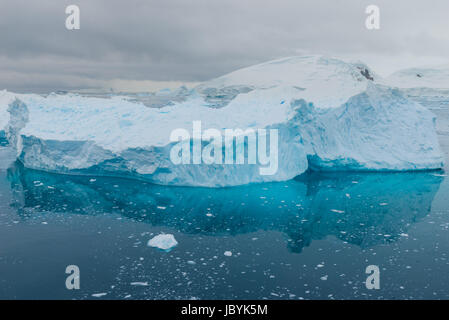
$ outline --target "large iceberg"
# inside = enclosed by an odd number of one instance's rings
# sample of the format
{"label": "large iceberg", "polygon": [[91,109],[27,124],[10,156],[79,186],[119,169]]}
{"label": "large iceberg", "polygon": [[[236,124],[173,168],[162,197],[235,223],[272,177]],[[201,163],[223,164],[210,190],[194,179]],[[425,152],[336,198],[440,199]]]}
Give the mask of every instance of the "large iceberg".
{"label": "large iceberg", "polygon": [[[125,96],[115,96],[108,98],[84,97],[76,94],[39,96],[0,92],[0,102],[9,100],[9,105],[0,105],[0,111],[7,109],[10,116],[4,130],[9,142],[16,148],[18,158],[26,167],[60,173],[133,177],[159,184],[170,185],[219,187],[261,182],[290,180],[310,168],[316,170],[404,170],[437,169],[443,167],[443,159],[436,136],[434,115],[417,103],[407,99],[397,90],[376,83],[378,76],[362,63],[349,63],[336,59],[319,56],[285,58],[243,69],[204,83],[189,92],[182,90],[182,98],[176,98],[155,108],[150,108]],[[249,163],[250,149],[244,152],[245,163],[211,164],[203,162],[195,164],[175,164],[170,156],[174,146],[180,144],[170,139],[173,132],[179,129],[194,131],[194,124],[200,122],[202,133],[211,128],[223,134],[226,129],[242,129],[240,135],[244,136],[247,129],[278,130],[277,149],[272,148],[272,136],[264,153],[275,153],[275,170],[269,174],[262,174],[267,164],[260,161]],[[194,133],[183,141],[189,147],[198,143]],[[221,144],[213,151],[213,156],[226,154],[225,145]],[[245,148],[249,148],[250,139],[243,140]],[[201,148],[207,147],[206,141],[199,141]]]}

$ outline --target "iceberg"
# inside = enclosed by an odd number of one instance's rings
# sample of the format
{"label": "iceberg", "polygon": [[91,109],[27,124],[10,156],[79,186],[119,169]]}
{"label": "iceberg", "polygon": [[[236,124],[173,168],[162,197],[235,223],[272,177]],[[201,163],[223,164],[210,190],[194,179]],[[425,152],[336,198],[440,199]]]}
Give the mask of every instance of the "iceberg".
{"label": "iceberg", "polygon": [[449,88],[449,65],[442,65],[442,66],[414,68],[410,68],[397,71],[384,80],[391,85],[396,86],[403,88],[424,88],[447,89]]}
{"label": "iceberg", "polygon": [[449,108],[449,65],[445,65],[441,66],[403,69],[394,73],[385,79],[385,83],[390,86],[399,88],[404,95],[412,100],[416,101],[424,106],[434,110],[447,109]]}
{"label": "iceberg", "polygon": [[[85,97],[75,94],[41,96],[0,92],[0,112],[6,109],[9,115],[4,126],[5,136],[17,151],[18,159],[28,168],[64,174],[110,176],[134,178],[164,185],[222,187],[261,182],[289,180],[309,170],[362,170],[395,171],[443,168],[443,159],[435,130],[435,117],[430,111],[405,97],[397,90],[379,83],[379,77],[362,62],[351,63],[321,56],[301,56],[281,59],[242,69],[204,83],[190,91],[180,90],[173,95],[173,100],[155,108],[151,108],[126,96],[98,97]],[[274,174],[266,175],[261,174],[262,163],[250,163],[246,152],[244,163],[214,164],[201,163],[195,164],[186,163],[176,164],[170,158],[171,149],[178,143],[170,139],[172,131],[179,129],[190,130],[194,121],[201,121],[202,130],[214,129],[223,132],[227,129],[278,130],[277,169]],[[184,141],[187,145],[198,143],[193,135]],[[220,148],[218,155],[226,152]],[[244,141],[247,148],[249,139]]]}
{"label": "iceberg", "polygon": [[172,234],[161,234],[154,237],[148,242],[148,246],[155,247],[160,249],[164,251],[168,251],[177,246],[178,242],[177,242]]}
{"label": "iceberg", "polygon": [[9,144],[6,135],[7,127],[9,123],[10,119],[10,115],[8,111],[9,105],[13,100],[13,95],[9,94],[4,90],[0,92],[0,147],[4,146]]}

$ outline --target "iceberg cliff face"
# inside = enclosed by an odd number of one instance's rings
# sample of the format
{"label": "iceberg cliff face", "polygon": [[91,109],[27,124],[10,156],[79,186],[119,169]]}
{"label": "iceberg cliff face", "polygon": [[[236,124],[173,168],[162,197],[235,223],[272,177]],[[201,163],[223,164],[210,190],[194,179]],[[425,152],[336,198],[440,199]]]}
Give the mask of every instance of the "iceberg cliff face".
{"label": "iceberg cliff face", "polygon": [[327,110],[323,112],[316,111],[312,106],[300,103],[300,115],[297,120],[299,132],[305,142],[309,157],[309,164],[312,168],[320,170],[375,170],[379,171],[402,170],[437,169],[443,167],[443,160],[435,128],[435,116],[429,111],[417,103],[404,98],[398,90],[374,84],[368,84],[367,90],[351,98],[344,104],[338,108]]}
{"label": "iceberg cliff face", "polygon": [[[313,56],[282,59],[240,70],[203,84],[164,107],[153,109],[120,96],[108,99],[83,97],[78,95],[19,95],[0,91],[0,112],[6,108],[9,115],[4,131],[10,143],[16,147],[19,159],[26,167],[58,173],[104,175],[133,177],[159,184],[172,185],[219,187],[245,184],[257,182],[290,180],[310,168],[317,170],[406,170],[442,168],[443,160],[435,132],[433,115],[418,104],[403,97],[398,91],[372,83],[378,78],[366,65],[346,63],[335,59]],[[276,168],[272,175],[261,175],[262,163],[249,164],[246,152],[244,164],[174,164],[169,155],[175,143],[169,139],[175,129],[193,131],[192,124],[199,121],[203,130],[215,129],[222,133],[227,129],[278,130]],[[185,140],[189,146],[198,142],[193,134]],[[222,144],[218,153],[226,153]],[[268,153],[273,152],[269,143]]]}
{"label": "iceberg cliff face", "polygon": [[10,120],[10,115],[8,111],[9,105],[13,100],[13,95],[10,94],[5,91],[0,91],[0,147],[3,146],[8,145],[9,143],[6,136],[7,127]]}

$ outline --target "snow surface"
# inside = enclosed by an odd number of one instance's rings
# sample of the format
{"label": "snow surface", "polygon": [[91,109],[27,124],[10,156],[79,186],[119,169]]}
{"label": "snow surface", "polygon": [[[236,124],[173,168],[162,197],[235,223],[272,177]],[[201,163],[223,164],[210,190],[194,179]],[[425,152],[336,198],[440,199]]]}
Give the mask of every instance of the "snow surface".
{"label": "snow surface", "polygon": [[449,65],[426,68],[413,68],[401,70],[392,74],[384,80],[384,83],[391,86],[400,88],[402,93],[407,97],[430,109],[436,110],[439,109],[449,109]]}
{"label": "snow surface", "polygon": [[[152,108],[123,96],[110,98],[84,97],[76,94],[43,96],[0,92],[0,112],[10,109],[3,121],[11,143],[16,147],[19,159],[26,167],[60,173],[121,176],[132,177],[166,185],[219,187],[269,181],[283,181],[291,179],[310,168],[317,170],[402,170],[437,169],[443,167],[443,159],[437,140],[433,114],[418,104],[402,96],[399,91],[374,83],[378,76],[362,63],[347,63],[336,59],[319,56],[307,56],[282,59],[243,69],[204,83],[188,93],[181,89],[182,99],[175,98],[164,107]],[[174,165],[168,156],[173,145],[169,140],[172,130],[182,128],[192,132],[192,122],[200,120],[203,131],[209,128],[224,129],[270,128],[279,129],[279,150],[278,169],[275,175],[260,176],[259,164],[229,165]],[[16,97],[27,106],[17,102],[11,103]]]}
{"label": "snow surface", "polygon": [[425,68],[411,68],[398,71],[394,73],[385,79],[385,83],[394,86],[401,88],[424,88],[445,89],[449,89],[449,65],[443,65],[445,66],[440,66]]}
{"label": "snow surface", "polygon": [[371,69],[361,62],[353,63],[346,63],[338,59],[314,55],[312,56],[298,56],[285,58],[268,62],[238,70],[200,85],[197,90],[204,92],[211,88],[222,90],[229,88],[252,90],[257,89],[266,89],[276,87],[291,87],[301,91],[301,98],[314,103],[316,108],[335,108],[346,102],[349,98],[364,91],[368,82],[379,77]]}
{"label": "snow surface", "polygon": [[170,250],[176,246],[177,246],[178,242],[177,242],[172,234],[160,234],[149,240],[148,245],[149,246],[158,248],[165,251]]}

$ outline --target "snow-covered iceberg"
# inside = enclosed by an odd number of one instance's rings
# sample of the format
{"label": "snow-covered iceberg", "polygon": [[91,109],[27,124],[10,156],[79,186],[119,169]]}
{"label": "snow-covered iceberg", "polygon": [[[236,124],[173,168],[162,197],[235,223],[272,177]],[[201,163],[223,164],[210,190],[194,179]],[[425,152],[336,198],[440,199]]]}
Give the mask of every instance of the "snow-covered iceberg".
{"label": "snow-covered iceberg", "polygon": [[[125,97],[97,98],[72,94],[41,96],[1,92],[1,101],[20,99],[0,108],[9,110],[9,117],[5,131],[9,141],[16,147],[19,159],[26,167],[59,173],[122,176],[138,178],[159,184],[174,185],[220,187],[260,182],[289,180],[311,168],[317,170],[401,170],[438,169],[444,165],[435,130],[433,113],[404,97],[397,90],[374,83],[378,76],[362,63],[347,63],[340,60],[317,56],[283,58],[240,70],[202,84],[188,93],[183,90],[182,97],[157,108],[151,108]],[[226,129],[278,129],[278,148],[275,173],[268,175],[260,174],[264,164],[205,164],[174,164],[169,155],[175,143],[170,140],[171,133],[177,129],[192,130],[192,123],[201,121],[202,130],[215,129],[222,132]],[[195,144],[194,137],[189,137],[187,144]]]}
{"label": "snow-covered iceberg", "polygon": [[398,71],[386,78],[384,82],[389,85],[395,87],[400,88],[402,93],[407,97],[431,109],[437,110],[440,109],[449,109],[449,65],[442,65],[442,66],[414,68],[411,68]]}

